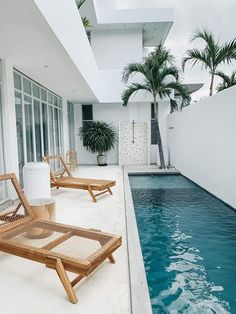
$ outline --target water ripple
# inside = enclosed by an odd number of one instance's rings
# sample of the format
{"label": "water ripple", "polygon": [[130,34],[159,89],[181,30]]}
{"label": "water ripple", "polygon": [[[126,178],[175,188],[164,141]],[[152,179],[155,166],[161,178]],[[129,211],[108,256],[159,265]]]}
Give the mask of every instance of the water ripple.
{"label": "water ripple", "polygon": [[[236,213],[230,208],[191,182],[180,176],[174,176],[174,185],[169,176],[152,177],[150,183],[148,177],[142,177],[142,188],[136,188],[140,186],[139,177],[132,178],[132,184],[135,182],[132,192],[144,259],[152,305],[154,313],[182,313],[186,314],[231,313],[236,313],[236,293],[234,288],[236,279],[236,250],[231,248],[236,248]],[[151,188],[156,183],[158,188]],[[144,180],[149,181],[146,185]]]}

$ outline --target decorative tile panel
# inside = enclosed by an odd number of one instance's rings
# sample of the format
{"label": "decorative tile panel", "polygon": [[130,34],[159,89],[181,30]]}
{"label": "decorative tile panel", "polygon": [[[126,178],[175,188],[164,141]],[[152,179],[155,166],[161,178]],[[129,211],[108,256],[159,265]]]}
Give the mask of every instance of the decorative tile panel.
{"label": "decorative tile panel", "polygon": [[149,163],[149,128],[148,123],[142,122],[134,122],[130,123],[120,123],[119,128],[119,165],[144,165]]}

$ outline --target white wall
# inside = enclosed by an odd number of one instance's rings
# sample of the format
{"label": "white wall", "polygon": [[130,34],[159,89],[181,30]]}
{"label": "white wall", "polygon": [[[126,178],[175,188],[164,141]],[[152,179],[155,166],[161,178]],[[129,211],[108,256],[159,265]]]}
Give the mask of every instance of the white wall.
{"label": "white wall", "polygon": [[[107,121],[105,122],[113,123],[114,127],[118,130],[118,125],[119,121],[128,121],[128,108],[124,108],[121,104],[94,104],[93,107],[93,119],[98,120]],[[89,152],[84,148],[81,140],[78,133],[79,129],[82,125],[82,110],[81,105],[75,105],[75,117],[76,139],[76,148],[78,156],[78,160],[79,164],[96,164],[96,155]],[[118,164],[118,143],[116,143],[115,148],[107,153],[107,160],[108,164]]]}
{"label": "white wall", "polygon": [[[117,104],[93,104],[93,119],[105,121],[111,123],[115,126],[118,132],[119,122],[131,122],[134,120],[137,122],[149,122],[151,113],[150,112],[150,104],[144,103],[130,103],[127,107],[123,107],[121,103]],[[81,164],[96,164],[96,155],[92,154],[85,150],[80,139],[78,134],[78,130],[82,125],[82,114],[81,105],[77,104],[79,105],[75,105],[75,117],[76,139],[76,148],[78,155],[78,162]],[[108,152],[107,156],[109,164],[118,164],[118,143],[116,143],[115,148]]]}
{"label": "white wall", "polygon": [[[121,103],[105,104],[93,104],[93,120],[100,120],[108,122],[113,123],[117,130],[118,131],[119,122],[132,122],[133,120],[136,122],[145,122],[150,123],[151,115],[151,106],[149,102],[144,103],[129,103],[127,107],[123,107]],[[85,150],[79,137],[78,132],[79,129],[82,125],[82,112],[81,105],[77,104],[75,107],[75,117],[76,139],[76,148],[78,156],[78,162],[81,164],[96,164],[96,155],[92,154]],[[168,159],[167,146],[167,117],[169,113],[169,107],[167,102],[160,102],[159,109],[159,116],[161,132],[166,160],[166,164]],[[118,164],[118,143],[116,143],[115,148],[107,154],[109,164]],[[150,154],[151,152],[151,163],[155,163],[158,161],[159,165],[159,156],[157,152],[157,145],[151,145]]]}
{"label": "white wall", "polygon": [[[41,12],[58,40],[60,41],[61,45],[66,52],[68,57],[73,63],[78,73],[71,72],[66,81],[71,80],[70,76],[74,77],[79,74],[83,80],[77,80],[77,87],[75,84],[76,80],[71,83],[71,90],[74,90],[74,96],[72,93],[71,95],[60,93],[60,95],[71,100],[78,98],[80,93],[85,89],[87,84],[94,94],[94,99],[100,99],[102,91],[102,83],[99,70],[96,63],[96,60],[92,51],[79,13],[74,0],[34,0],[38,8]],[[59,67],[61,75],[52,78],[56,81],[58,80],[63,81],[63,84],[68,84],[62,79],[63,75],[66,77],[64,67],[57,65],[57,69]],[[62,52],[57,47],[58,55]],[[44,64],[48,64],[46,60]],[[67,65],[68,69],[69,65]]]}
{"label": "white wall", "polygon": [[16,121],[15,105],[14,86],[13,70],[13,66],[10,61],[6,60],[2,60],[2,90],[3,112],[3,128],[5,164],[6,172],[12,172],[16,173],[17,177],[19,177],[18,160],[17,136]]}
{"label": "white wall", "polygon": [[236,106],[235,102],[236,96],[236,87],[231,88],[190,106],[186,108],[181,112],[169,115],[168,131],[171,160],[172,165],[176,167],[181,173],[227,203],[236,208],[236,195],[235,191],[236,183],[236,147],[235,143],[236,137]]}
{"label": "white wall", "polygon": [[117,69],[122,70],[126,64],[133,61],[140,62],[142,61],[143,48],[142,45],[142,29],[136,28],[138,29],[101,30],[97,30],[91,31],[91,46],[93,50],[99,69],[104,70],[115,70]]}

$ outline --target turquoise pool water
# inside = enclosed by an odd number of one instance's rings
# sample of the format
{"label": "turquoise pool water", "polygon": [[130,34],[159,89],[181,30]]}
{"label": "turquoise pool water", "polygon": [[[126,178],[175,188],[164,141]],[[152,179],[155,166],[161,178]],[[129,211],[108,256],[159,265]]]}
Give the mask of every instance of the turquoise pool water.
{"label": "turquoise pool water", "polygon": [[144,260],[153,311],[153,313],[187,313],[191,314],[198,313],[236,313],[236,212],[231,208],[207,192],[184,177],[179,175],[149,175],[145,176],[129,176]]}

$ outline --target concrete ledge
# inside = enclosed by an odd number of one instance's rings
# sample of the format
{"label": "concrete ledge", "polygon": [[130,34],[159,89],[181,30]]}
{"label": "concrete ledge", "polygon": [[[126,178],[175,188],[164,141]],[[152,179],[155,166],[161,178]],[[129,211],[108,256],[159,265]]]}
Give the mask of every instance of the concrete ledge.
{"label": "concrete ledge", "polygon": [[136,219],[131,190],[129,180],[128,174],[136,175],[140,175],[155,174],[153,175],[179,174],[180,172],[174,168],[166,169],[158,169],[157,166],[123,166],[124,190],[126,213],[127,237],[128,256],[129,262],[130,286],[131,312],[135,314],[153,314],[152,310],[150,297],[148,287],[142,252],[141,247],[138,229]]}
{"label": "concrete ledge", "polygon": [[160,169],[155,165],[149,165],[151,166],[143,165],[139,165],[135,166],[129,165],[131,166],[124,166],[125,171],[130,174],[135,175],[135,174],[139,175],[154,174],[180,174],[180,173],[177,169],[170,167],[172,168],[164,169]]}
{"label": "concrete ledge", "polygon": [[123,172],[124,180],[124,187],[125,201],[126,213],[127,235],[128,256],[129,262],[130,287],[131,307],[131,313],[138,314],[152,314],[151,300],[150,299],[146,276],[143,259],[139,236],[136,220],[132,197],[128,176],[128,172],[124,168]]}

